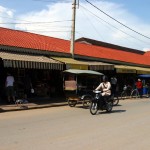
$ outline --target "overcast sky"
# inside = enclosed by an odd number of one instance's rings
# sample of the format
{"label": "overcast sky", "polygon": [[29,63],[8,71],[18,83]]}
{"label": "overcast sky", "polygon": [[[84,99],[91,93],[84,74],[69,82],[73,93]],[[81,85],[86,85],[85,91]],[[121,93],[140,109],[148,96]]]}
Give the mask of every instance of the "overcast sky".
{"label": "overcast sky", "polygon": [[[142,50],[150,50],[150,14],[149,12],[150,0],[94,0],[87,0],[90,2],[97,7],[120,22],[139,33],[138,34],[130,30],[119,24],[105,15],[97,9],[86,2],[86,0],[80,0],[79,7],[77,5],[76,16],[76,38],[84,37],[93,39],[122,46]],[[44,35],[70,40],[71,34],[72,5],[73,0],[27,0],[23,1],[19,0],[0,0],[0,26],[3,27],[31,32]],[[140,34],[145,36],[138,35]]]}

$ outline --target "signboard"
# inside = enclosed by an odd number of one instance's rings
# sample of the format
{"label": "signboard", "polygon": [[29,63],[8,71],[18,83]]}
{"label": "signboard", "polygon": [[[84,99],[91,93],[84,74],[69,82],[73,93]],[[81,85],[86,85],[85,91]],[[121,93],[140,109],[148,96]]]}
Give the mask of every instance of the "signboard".
{"label": "signboard", "polygon": [[66,69],[75,69],[88,70],[88,65],[78,64],[66,64]]}
{"label": "signboard", "polygon": [[136,70],[134,69],[129,69],[121,68],[117,68],[116,71],[118,73],[136,73]]}

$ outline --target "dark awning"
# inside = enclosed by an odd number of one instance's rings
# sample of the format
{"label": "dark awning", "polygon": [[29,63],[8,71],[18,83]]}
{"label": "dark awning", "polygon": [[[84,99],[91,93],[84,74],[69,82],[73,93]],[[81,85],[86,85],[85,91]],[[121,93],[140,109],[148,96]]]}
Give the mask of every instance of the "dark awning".
{"label": "dark awning", "polygon": [[63,70],[63,63],[60,62],[44,56],[39,56],[24,54],[16,54],[12,53],[0,52],[0,57],[3,61],[4,67],[21,68],[28,68],[45,69],[62,70]]}

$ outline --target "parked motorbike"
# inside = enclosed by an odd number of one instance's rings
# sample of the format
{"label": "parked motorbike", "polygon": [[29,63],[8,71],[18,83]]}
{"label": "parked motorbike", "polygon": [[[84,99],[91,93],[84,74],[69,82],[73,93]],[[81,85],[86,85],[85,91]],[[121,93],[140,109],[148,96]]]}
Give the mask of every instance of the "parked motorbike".
{"label": "parked motorbike", "polygon": [[90,112],[93,116],[94,115],[99,111],[97,110],[103,110],[101,111],[106,110],[107,112],[111,112],[113,107],[113,99],[111,99],[111,96],[107,96],[103,97],[101,95],[101,91],[93,91],[94,95],[94,96],[91,103],[90,108]]}

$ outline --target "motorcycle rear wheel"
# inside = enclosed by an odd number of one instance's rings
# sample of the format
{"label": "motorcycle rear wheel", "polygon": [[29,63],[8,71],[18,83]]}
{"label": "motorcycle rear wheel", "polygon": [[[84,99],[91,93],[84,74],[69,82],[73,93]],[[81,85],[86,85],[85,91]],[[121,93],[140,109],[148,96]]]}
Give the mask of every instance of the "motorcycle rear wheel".
{"label": "motorcycle rear wheel", "polygon": [[96,115],[96,114],[98,110],[98,104],[95,102],[91,102],[90,108],[90,112],[92,115]]}

